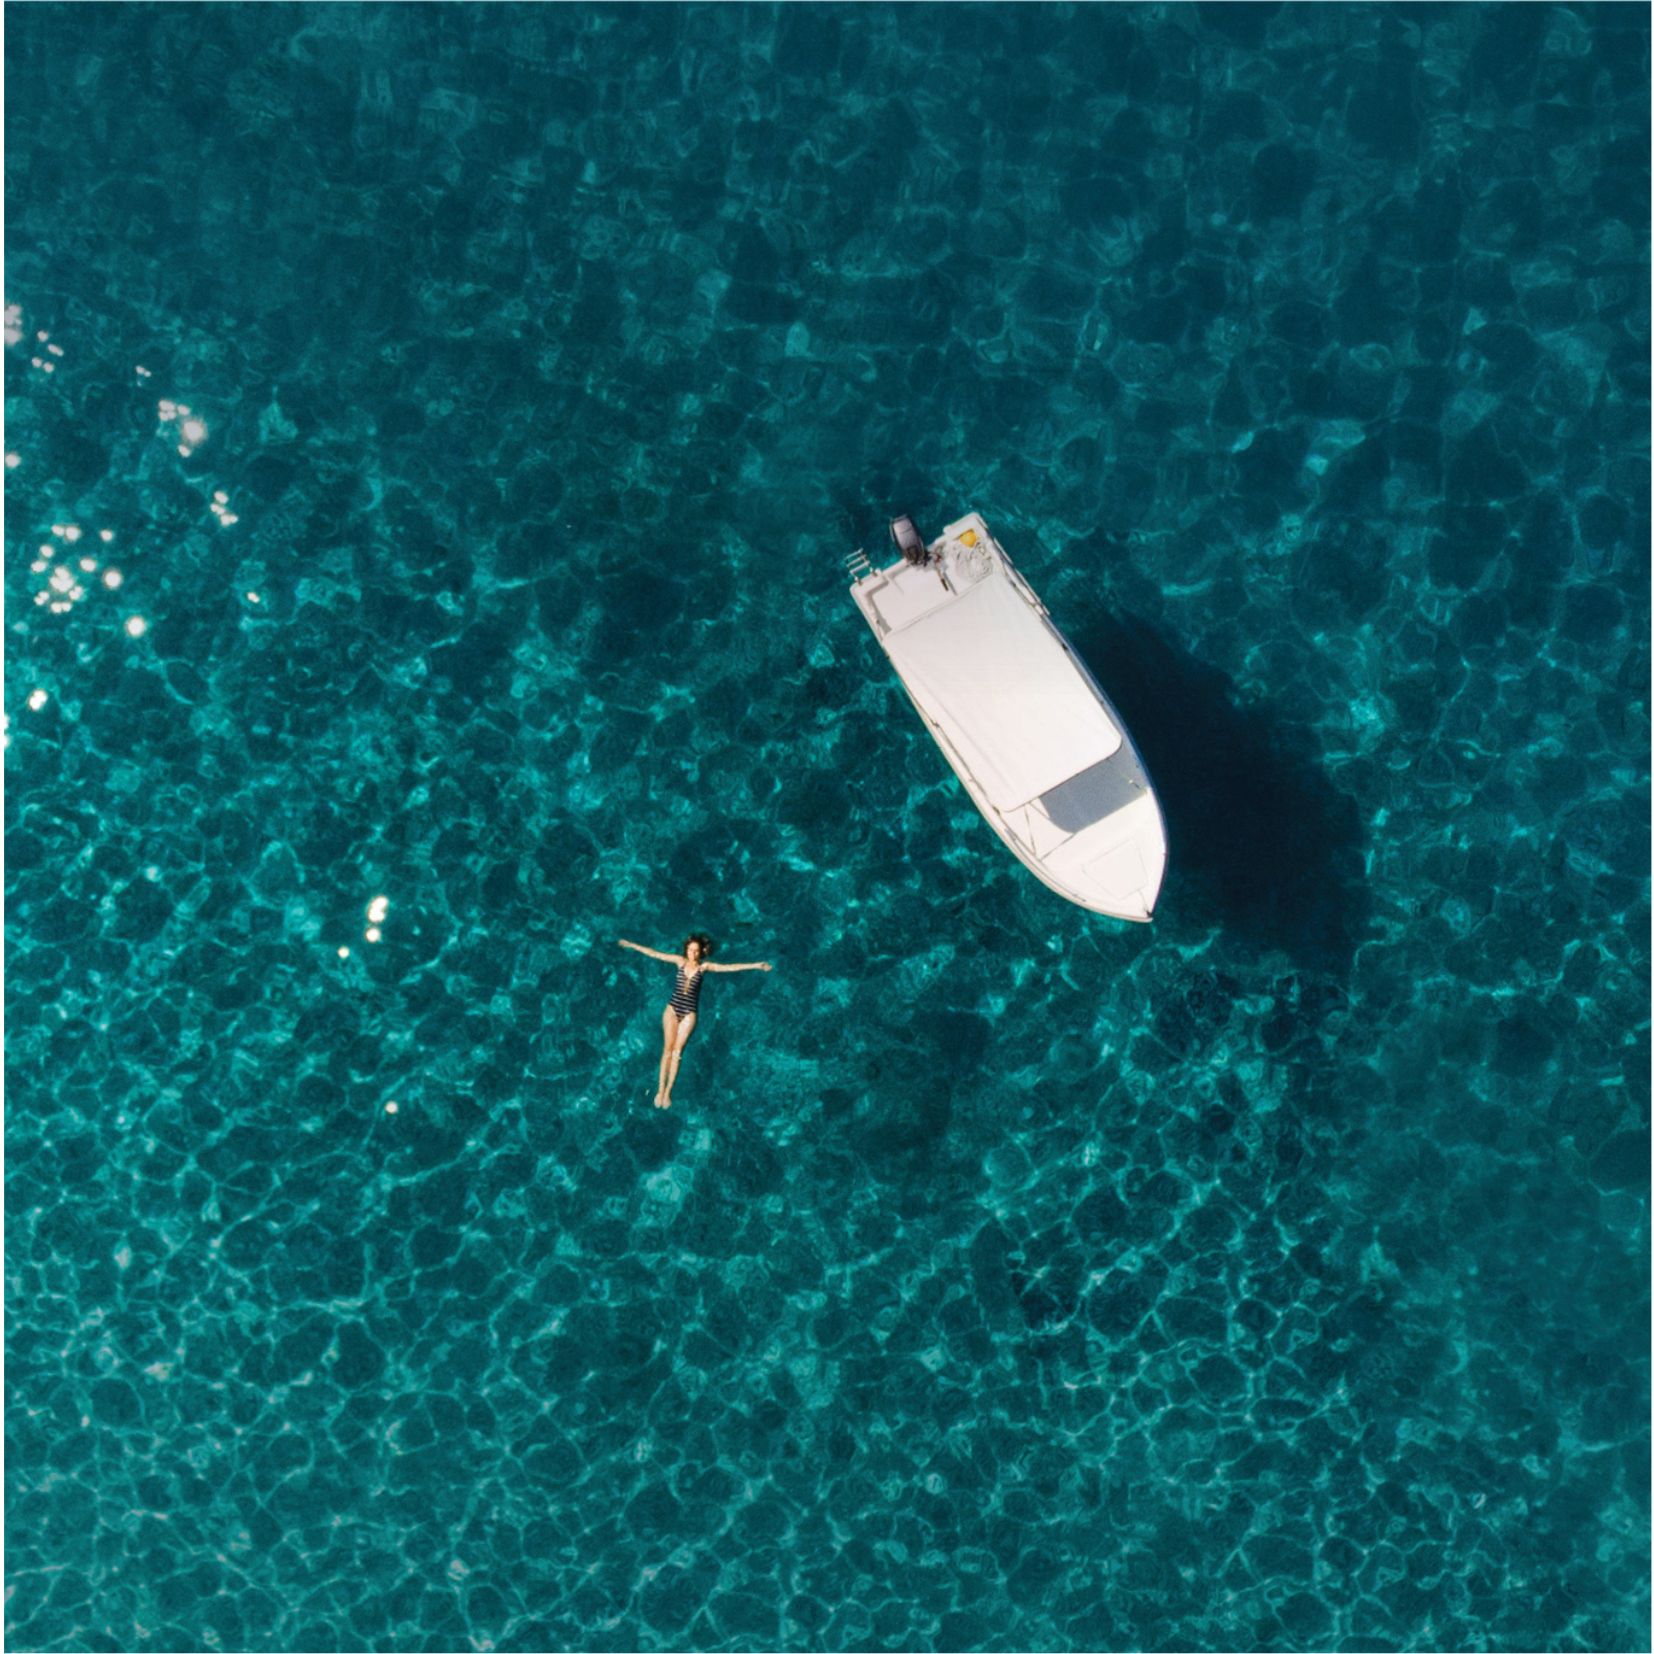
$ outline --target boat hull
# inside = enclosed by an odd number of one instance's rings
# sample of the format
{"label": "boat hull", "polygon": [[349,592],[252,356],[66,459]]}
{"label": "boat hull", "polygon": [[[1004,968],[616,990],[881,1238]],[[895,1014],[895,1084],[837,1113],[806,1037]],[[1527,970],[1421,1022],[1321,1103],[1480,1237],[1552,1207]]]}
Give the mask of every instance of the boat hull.
{"label": "boat hull", "polygon": [[[933,547],[932,562],[919,568],[908,562],[862,571],[851,592],[915,709],[977,808],[1024,867],[1056,894],[1089,910],[1138,924],[1152,920],[1164,875],[1167,849],[1164,820],[1147,768],[1112,702],[976,513],[950,525]],[[1004,581],[1004,589],[970,599],[980,613],[965,615],[971,589],[991,580]],[[954,652],[967,660],[968,679],[948,675]]]}

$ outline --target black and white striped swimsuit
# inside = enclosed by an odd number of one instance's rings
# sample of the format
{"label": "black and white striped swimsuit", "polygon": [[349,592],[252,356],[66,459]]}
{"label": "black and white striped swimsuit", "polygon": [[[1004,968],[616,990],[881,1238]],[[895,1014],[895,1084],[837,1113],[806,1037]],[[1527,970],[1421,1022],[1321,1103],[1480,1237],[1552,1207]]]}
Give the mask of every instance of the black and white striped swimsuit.
{"label": "black and white striped swimsuit", "polygon": [[677,975],[670,1003],[672,1008],[680,1017],[695,1013],[698,1008],[698,999],[706,967],[702,966],[691,978],[684,967],[680,965],[677,970]]}

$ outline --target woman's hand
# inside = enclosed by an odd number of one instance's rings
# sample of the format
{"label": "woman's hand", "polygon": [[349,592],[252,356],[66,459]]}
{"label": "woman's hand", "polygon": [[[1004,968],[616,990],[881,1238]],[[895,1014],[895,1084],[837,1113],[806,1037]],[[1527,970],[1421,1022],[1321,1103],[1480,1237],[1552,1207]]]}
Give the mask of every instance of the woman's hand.
{"label": "woman's hand", "polygon": [[767,962],[761,963],[759,968],[765,972],[770,972],[773,968],[771,964]]}

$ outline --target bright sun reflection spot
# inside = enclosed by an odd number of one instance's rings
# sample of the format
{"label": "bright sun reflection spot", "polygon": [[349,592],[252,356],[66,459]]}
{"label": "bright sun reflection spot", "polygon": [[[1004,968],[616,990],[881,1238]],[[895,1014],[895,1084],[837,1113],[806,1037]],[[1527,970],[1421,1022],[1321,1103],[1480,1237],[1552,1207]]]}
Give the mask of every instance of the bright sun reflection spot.
{"label": "bright sun reflection spot", "polygon": [[187,460],[207,438],[207,421],[197,414],[191,415],[189,402],[174,402],[171,397],[163,397],[155,405],[155,414],[159,415],[161,425],[169,425],[176,420],[179,424],[179,436],[185,439],[179,443],[179,453]]}
{"label": "bright sun reflection spot", "polygon": [[192,416],[190,406],[163,397],[157,404],[158,416],[162,423],[179,422],[182,439],[178,444],[178,451],[182,457],[187,457],[207,439],[208,433],[207,423],[198,416]]}
{"label": "bright sun reflection spot", "polygon": [[390,1115],[395,1115],[398,1111],[399,1104],[394,1100],[390,1100],[385,1105],[385,1112]]}
{"label": "bright sun reflection spot", "polygon": [[134,638],[142,637],[148,629],[148,623],[144,616],[134,615],[128,618],[125,623],[125,629],[128,635]]}
{"label": "bright sun reflection spot", "polygon": [[103,578],[105,586],[111,590],[116,589],[121,585],[123,578],[121,571],[115,568],[111,568],[105,571]]}
{"label": "bright sun reflection spot", "polygon": [[388,910],[388,898],[382,894],[372,899],[368,907],[367,916],[370,923],[377,925],[383,923]]}
{"label": "bright sun reflection spot", "polygon": [[7,304],[4,310],[4,342],[8,345],[20,342],[23,336],[23,329],[21,323],[21,306],[14,304]]}
{"label": "bright sun reflection spot", "polygon": [[4,463],[7,469],[15,469],[21,464],[21,456],[17,453],[13,451],[8,451],[5,455]]}
{"label": "bright sun reflection spot", "polygon": [[347,946],[340,946],[337,951],[339,958],[344,959],[349,957],[351,949]]}
{"label": "bright sun reflection spot", "polygon": [[367,941],[371,943],[377,943],[381,938],[381,934],[380,929],[376,926],[371,926],[366,929],[364,934]]}
{"label": "bright sun reflection spot", "polygon": [[114,538],[114,534],[112,530],[106,529],[100,529],[99,534],[100,540],[106,543],[112,542]]}
{"label": "bright sun reflection spot", "polygon": [[39,711],[48,702],[48,692],[42,688],[36,688],[29,695],[27,703],[31,711]]}

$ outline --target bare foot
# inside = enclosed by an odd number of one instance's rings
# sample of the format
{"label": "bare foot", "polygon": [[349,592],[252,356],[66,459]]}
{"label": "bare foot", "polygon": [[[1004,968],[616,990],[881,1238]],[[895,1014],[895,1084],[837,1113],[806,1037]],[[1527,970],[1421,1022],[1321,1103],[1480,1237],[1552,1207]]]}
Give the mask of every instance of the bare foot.
{"label": "bare foot", "polygon": [[663,1109],[669,1109],[671,1106],[671,1096],[663,1094],[659,1104]]}

